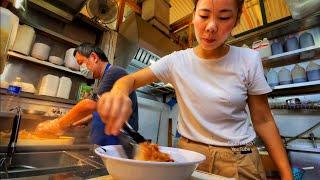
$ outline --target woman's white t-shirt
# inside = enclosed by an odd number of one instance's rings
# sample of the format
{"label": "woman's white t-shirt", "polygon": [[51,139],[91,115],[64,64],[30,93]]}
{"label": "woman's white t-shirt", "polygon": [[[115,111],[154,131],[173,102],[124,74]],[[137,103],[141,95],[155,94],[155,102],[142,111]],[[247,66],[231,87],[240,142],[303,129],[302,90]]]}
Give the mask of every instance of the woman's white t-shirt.
{"label": "woman's white t-shirt", "polygon": [[195,54],[192,48],[175,52],[164,57],[149,67],[158,79],[166,83],[170,83],[174,86],[180,110],[178,120],[178,130],[181,135],[192,140],[208,144],[222,146],[232,146],[245,144],[251,142],[256,136],[253,127],[248,119],[246,108],[248,95],[256,95],[265,94],[272,91],[265,79],[261,60],[258,52],[250,49],[230,46],[229,52],[223,57],[211,60],[202,59]]}

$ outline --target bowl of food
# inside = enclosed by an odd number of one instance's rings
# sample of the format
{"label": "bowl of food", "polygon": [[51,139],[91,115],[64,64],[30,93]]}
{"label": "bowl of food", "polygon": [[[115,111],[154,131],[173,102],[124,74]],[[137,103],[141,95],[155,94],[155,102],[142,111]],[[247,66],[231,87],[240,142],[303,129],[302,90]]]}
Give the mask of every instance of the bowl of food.
{"label": "bowl of food", "polygon": [[[199,153],[187,150],[176,148],[159,146],[158,148],[151,148],[153,152],[147,151],[141,151],[141,144],[139,148],[138,153],[136,153],[135,159],[128,159],[121,145],[110,145],[108,146],[102,146],[95,149],[95,153],[99,155],[102,159],[109,173],[114,179],[119,180],[142,180],[146,179],[159,180],[180,180],[189,179],[196,168],[197,168],[198,164],[205,160],[205,156]],[[147,152],[152,154],[143,154]]]}

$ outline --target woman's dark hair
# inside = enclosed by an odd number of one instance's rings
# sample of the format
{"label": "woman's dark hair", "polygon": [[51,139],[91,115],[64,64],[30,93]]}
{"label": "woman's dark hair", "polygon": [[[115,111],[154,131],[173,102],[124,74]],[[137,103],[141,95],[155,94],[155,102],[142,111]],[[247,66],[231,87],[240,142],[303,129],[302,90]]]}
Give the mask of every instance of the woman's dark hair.
{"label": "woman's dark hair", "polygon": [[[237,4],[238,9],[237,16],[237,23],[236,24],[238,24],[238,22],[239,22],[242,11],[243,3],[244,5],[244,0],[235,0]],[[199,0],[194,0],[194,12],[196,10],[197,4]]]}
{"label": "woman's dark hair", "polygon": [[76,48],[75,49],[73,55],[75,56],[77,52],[82,55],[88,58],[92,52],[95,52],[102,61],[108,62],[108,59],[104,52],[97,46],[90,43],[83,43]]}

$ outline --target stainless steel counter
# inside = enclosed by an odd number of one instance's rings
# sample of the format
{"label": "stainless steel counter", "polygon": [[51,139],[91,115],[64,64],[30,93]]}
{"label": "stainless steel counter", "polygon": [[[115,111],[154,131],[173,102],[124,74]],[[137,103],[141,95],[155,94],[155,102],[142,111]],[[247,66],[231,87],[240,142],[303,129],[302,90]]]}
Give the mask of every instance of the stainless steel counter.
{"label": "stainless steel counter", "polygon": [[[99,156],[98,156],[90,149],[83,149],[81,150],[46,151],[20,152],[15,154],[13,158],[13,164],[8,170],[7,175],[5,170],[1,169],[0,178],[13,178],[41,176],[44,177],[44,176],[48,177],[60,174],[64,174],[68,176],[74,177],[78,177],[81,179],[85,179],[104,175],[108,174]],[[0,154],[1,158],[4,157],[4,153]]]}

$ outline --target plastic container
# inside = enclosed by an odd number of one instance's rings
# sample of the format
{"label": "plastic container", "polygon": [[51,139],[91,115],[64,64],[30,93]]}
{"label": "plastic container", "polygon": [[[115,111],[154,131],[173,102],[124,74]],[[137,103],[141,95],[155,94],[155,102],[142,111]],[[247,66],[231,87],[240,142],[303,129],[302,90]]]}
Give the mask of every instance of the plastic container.
{"label": "plastic container", "polygon": [[261,58],[264,58],[272,55],[271,48],[270,44],[267,38],[262,39],[264,40],[260,40],[253,42],[252,48],[255,50],[257,50],[259,53]]}
{"label": "plastic container", "polygon": [[34,44],[31,54],[31,56],[40,60],[47,60],[49,56],[50,51],[51,47],[43,43],[38,43],[38,42]]}
{"label": "plastic container", "polygon": [[19,96],[22,90],[21,83],[21,79],[20,77],[16,77],[16,79],[11,83],[9,85],[7,89],[7,93],[10,97],[8,99],[6,106],[7,111],[9,111],[14,108],[20,106],[20,101]]}
{"label": "plastic container", "polygon": [[320,80],[320,65],[319,65],[312,61],[311,60],[307,66],[306,71],[306,72],[308,80],[309,81],[311,81]]}
{"label": "plastic container", "polygon": [[[4,26],[9,26],[9,30],[11,30],[8,32],[9,36],[8,48],[11,49],[12,49],[14,43],[18,30],[19,22],[19,18],[9,10],[5,8],[1,7],[0,6],[1,21],[4,21],[1,24],[1,28],[2,30]],[[1,38],[3,38],[2,35]]]}
{"label": "plastic container", "polygon": [[272,55],[280,54],[284,52],[283,48],[282,43],[276,40],[272,43],[271,47]]}
{"label": "plastic container", "polygon": [[277,72],[272,68],[271,68],[269,72],[267,74],[267,81],[270,86],[275,86],[279,85],[279,80]]}
{"label": "plastic container", "polygon": [[21,53],[25,55],[29,55],[31,50],[31,48],[36,36],[35,33],[34,28],[31,27],[26,25],[19,25],[17,35],[12,49],[17,52]]}
{"label": "plastic container", "polygon": [[76,48],[71,48],[67,50],[65,56],[65,61],[64,59],[65,65],[65,66],[69,68],[70,69],[78,71],[80,70],[80,66],[77,62],[73,54],[75,49]]}
{"label": "plastic container", "polygon": [[72,82],[70,78],[66,77],[64,77],[64,76],[60,78],[59,85],[57,92],[56,98],[57,97],[67,99],[69,99],[69,95],[71,90],[72,84]]}
{"label": "plastic container", "polygon": [[288,51],[286,52],[295,50],[299,49],[299,45],[298,40],[295,36],[290,36],[286,39],[285,44],[285,50]]}
{"label": "plastic container", "polygon": [[292,77],[290,71],[291,70],[286,69],[288,68],[282,67],[278,74],[279,82],[280,86],[281,85],[291,84],[292,82]]}
{"label": "plastic container", "polygon": [[39,90],[39,95],[53,96],[54,97],[56,96],[59,85],[59,82],[60,78],[56,76],[49,74],[42,78]]}
{"label": "plastic container", "polygon": [[48,58],[49,62],[50,62],[57,65],[63,65],[64,64],[64,60],[62,58],[55,56],[49,56],[49,60]]}
{"label": "plastic container", "polygon": [[305,69],[298,64],[296,64],[292,71],[291,76],[292,74],[293,83],[297,83],[306,82],[307,80],[306,72]]}
{"label": "plastic container", "polygon": [[[300,35],[299,40],[300,48],[306,48],[312,46],[316,45],[315,44],[314,39],[311,33],[305,32],[304,33]],[[310,51],[308,52],[304,52],[300,54],[300,59],[309,59],[313,58],[316,54],[316,52],[314,51]]]}

